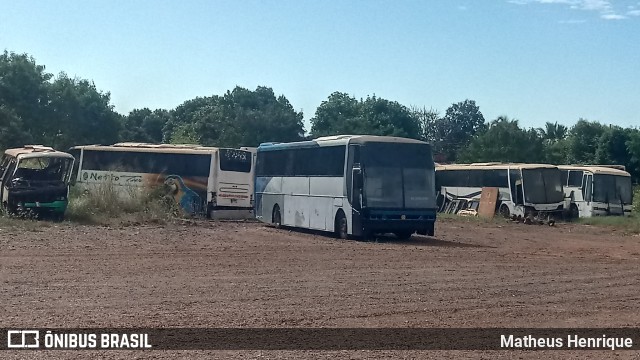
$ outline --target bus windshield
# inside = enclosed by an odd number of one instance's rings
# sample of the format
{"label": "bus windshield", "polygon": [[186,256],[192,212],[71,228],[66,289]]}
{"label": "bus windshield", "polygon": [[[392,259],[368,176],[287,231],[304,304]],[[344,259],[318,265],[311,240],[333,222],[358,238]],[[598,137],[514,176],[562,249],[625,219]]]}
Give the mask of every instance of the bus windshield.
{"label": "bus windshield", "polygon": [[430,145],[426,144],[386,143],[368,143],[362,148],[363,165],[365,181],[364,191],[367,206],[383,208],[428,208],[435,207],[434,166]]}
{"label": "bus windshield", "polygon": [[561,170],[552,168],[540,168],[536,169],[523,169],[522,171],[525,199],[528,203],[539,204],[548,204],[561,202],[564,198],[564,194],[562,186],[562,181]]}
{"label": "bus windshield", "polygon": [[72,159],[64,157],[31,157],[20,160],[14,175],[13,178],[19,181],[34,182],[67,182]]}
{"label": "bus windshield", "polygon": [[610,202],[615,203],[621,202],[624,204],[632,204],[632,195],[631,178],[628,177],[604,174],[596,174],[593,181],[594,185],[593,192],[593,197],[594,201],[608,203]]}

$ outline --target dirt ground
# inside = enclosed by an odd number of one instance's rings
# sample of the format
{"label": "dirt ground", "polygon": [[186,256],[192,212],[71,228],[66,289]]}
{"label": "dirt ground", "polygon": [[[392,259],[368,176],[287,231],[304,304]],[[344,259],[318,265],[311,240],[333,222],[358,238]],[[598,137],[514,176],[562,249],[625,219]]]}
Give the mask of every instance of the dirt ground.
{"label": "dirt ground", "polygon": [[[115,227],[80,226],[66,223],[37,227],[24,232],[14,228],[0,229],[0,264],[2,327],[400,327],[624,327],[640,325],[640,239],[608,228],[558,223],[555,227],[469,220],[439,219],[435,238],[415,236],[409,241],[398,241],[390,237],[371,242],[343,241],[323,235],[271,228],[258,223],[201,221],[161,226]],[[153,357],[158,358],[330,358],[337,357],[360,358],[382,357],[425,358],[529,358],[636,357],[636,352],[466,352],[368,351],[336,352],[244,351],[150,352],[112,351],[93,354],[105,358]],[[51,352],[4,352],[0,357],[19,358],[51,357]],[[55,357],[90,357],[85,351],[55,352]]]}

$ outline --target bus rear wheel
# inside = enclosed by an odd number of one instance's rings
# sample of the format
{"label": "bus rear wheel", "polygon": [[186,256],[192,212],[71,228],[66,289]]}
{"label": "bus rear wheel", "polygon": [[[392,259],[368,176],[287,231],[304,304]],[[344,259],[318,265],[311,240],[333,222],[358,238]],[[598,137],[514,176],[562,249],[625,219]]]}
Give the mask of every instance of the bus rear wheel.
{"label": "bus rear wheel", "polygon": [[501,204],[499,208],[499,214],[504,218],[509,219],[510,217],[510,212],[509,207],[505,204]]}
{"label": "bus rear wheel", "polygon": [[339,211],[336,217],[335,226],[335,232],[337,237],[341,239],[348,239],[348,227],[347,220],[343,212]]}
{"label": "bus rear wheel", "polygon": [[281,215],[279,206],[276,204],[274,207],[272,215],[272,224],[273,224],[275,228],[281,228],[282,224],[281,219]]}

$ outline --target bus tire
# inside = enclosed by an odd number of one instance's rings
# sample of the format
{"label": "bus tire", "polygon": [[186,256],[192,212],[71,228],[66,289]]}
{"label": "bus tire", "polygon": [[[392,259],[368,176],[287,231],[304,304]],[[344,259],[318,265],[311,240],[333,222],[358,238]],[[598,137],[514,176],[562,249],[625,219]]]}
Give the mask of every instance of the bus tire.
{"label": "bus tire", "polygon": [[395,236],[399,239],[402,240],[406,240],[410,239],[413,233],[413,231],[396,231],[398,232],[394,232]]}
{"label": "bus tire", "polygon": [[569,217],[571,220],[575,220],[579,218],[579,210],[576,204],[571,204],[570,206],[569,213]]}
{"label": "bus tire", "polygon": [[272,216],[272,223],[275,228],[281,228],[282,224],[282,219],[280,209],[278,204],[276,204],[273,209]]}
{"label": "bus tire", "polygon": [[500,205],[499,209],[499,213],[503,218],[508,219],[510,218],[510,212],[509,208],[506,203],[505,205],[504,203]]}
{"label": "bus tire", "polygon": [[348,226],[346,217],[343,211],[339,210],[336,216],[335,225],[335,233],[337,237],[344,240],[348,239]]}

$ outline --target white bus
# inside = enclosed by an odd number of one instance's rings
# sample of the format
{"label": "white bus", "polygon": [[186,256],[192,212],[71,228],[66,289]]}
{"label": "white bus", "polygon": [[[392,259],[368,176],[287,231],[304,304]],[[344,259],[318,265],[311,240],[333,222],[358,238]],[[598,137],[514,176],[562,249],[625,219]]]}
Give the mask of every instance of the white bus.
{"label": "white bus", "polygon": [[319,138],[314,140],[290,143],[266,143],[258,146],[256,167],[255,208],[256,218],[266,223],[333,232],[342,239],[354,236],[366,238],[374,233],[394,233],[397,237],[407,239],[414,233],[433,235],[436,212],[433,159],[430,144],[416,140],[394,137],[354,135],[340,135]]}
{"label": "white bus", "polygon": [[250,151],[238,149],[207,147],[195,145],[182,145],[131,143],[119,143],[111,146],[93,145],[72,147],[69,151],[77,159],[73,177],[80,186],[87,189],[107,182],[117,188],[119,193],[124,194],[136,189],[167,185],[167,189],[186,214],[195,215],[206,215],[211,218],[253,218],[253,157]]}
{"label": "white bus", "polygon": [[569,214],[572,218],[611,215],[621,215],[630,216],[632,212],[633,193],[630,173],[613,166],[587,165],[559,165],[563,175],[563,183],[566,197],[571,199]]}
{"label": "white bus", "polygon": [[440,209],[444,209],[448,202],[458,199],[463,199],[479,201],[483,187],[498,187],[498,197],[496,205],[496,209],[503,217],[556,216],[562,215],[564,204],[564,196],[561,178],[561,172],[556,166],[543,164],[476,163],[474,164],[442,165],[436,166],[436,185],[439,190],[439,201]]}

